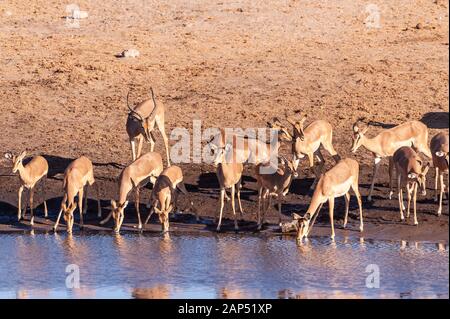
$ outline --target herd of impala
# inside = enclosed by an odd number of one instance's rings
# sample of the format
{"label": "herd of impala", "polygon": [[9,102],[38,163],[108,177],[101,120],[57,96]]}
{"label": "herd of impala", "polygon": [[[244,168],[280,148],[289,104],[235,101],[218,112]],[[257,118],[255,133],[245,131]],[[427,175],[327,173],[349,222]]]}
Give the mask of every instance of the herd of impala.
{"label": "herd of impala", "polygon": [[[267,125],[277,131],[276,140],[268,142],[235,134],[226,134],[224,129],[207,143],[214,156],[214,162],[220,187],[218,214],[216,214],[217,230],[220,231],[225,199],[229,200],[226,190],[231,189],[231,204],[234,217],[234,227],[238,229],[235,201],[236,191],[240,214],[243,214],[240,193],[244,164],[252,162],[258,187],[257,228],[261,229],[272,198],[277,198],[280,226],[283,231],[296,229],[298,241],[308,236],[323,204],[328,201],[332,238],[335,234],[333,216],[335,198],[344,196],[346,204],[344,222],[345,228],[349,211],[350,189],[355,193],[358,202],[360,221],[360,231],[363,231],[362,199],[359,190],[359,163],[351,158],[341,158],[332,146],[333,129],[330,123],[324,120],[315,120],[305,127],[306,115],[296,120],[286,115],[286,121],[293,127],[290,131],[277,117]],[[104,224],[113,218],[115,232],[119,232],[123,221],[129,194],[134,191],[139,230],[143,227],[139,209],[139,189],[149,182],[153,184],[149,214],[144,224],[148,221],[153,212],[157,212],[164,233],[169,230],[169,213],[175,209],[178,190],[187,195],[181,168],[170,164],[168,139],[165,130],[164,105],[157,101],[151,88],[151,98],[140,103],[133,108],[127,103],[129,110],[126,127],[131,147],[132,163],[123,169],[119,177],[119,201],[111,200],[111,213],[99,223]],[[435,200],[439,202],[437,214],[441,216],[443,195],[445,191],[444,174],[448,174],[449,162],[449,135],[442,132],[434,136],[428,145],[428,126],[418,121],[410,121],[383,131],[373,138],[366,136],[371,123],[360,119],[353,124],[353,154],[362,146],[374,155],[374,170],[368,198],[371,202],[376,177],[383,157],[389,159],[390,200],[393,194],[393,176],[396,171],[400,218],[409,217],[411,198],[413,203],[414,225],[418,224],[416,208],[417,188],[425,195],[426,185],[426,176],[431,164],[422,161],[419,152],[431,160],[435,171]],[[56,232],[62,213],[66,224],[67,231],[72,232],[75,210],[78,206],[81,227],[83,227],[83,216],[87,209],[87,188],[95,183],[92,161],[83,156],[70,163],[64,174],[63,187],[64,195],[54,228]],[[34,224],[33,197],[35,185],[41,180],[42,192],[46,191],[44,184],[48,171],[48,164],[44,157],[36,156],[24,166],[23,162],[26,152],[16,155],[6,152],[5,157],[13,162],[13,173],[18,173],[21,183],[18,192],[18,220],[22,220],[28,205],[30,209],[30,225]],[[309,208],[303,215],[294,213],[292,222],[281,223],[281,200],[288,192],[293,179],[298,177],[297,172],[299,160],[308,156],[309,165],[316,177],[313,185],[314,191]],[[154,152],[155,138],[153,134],[155,123],[163,138],[165,146],[167,166],[164,170],[161,154]],[[273,146],[277,151],[282,142],[291,143],[292,161],[279,154],[276,165],[271,159]],[[320,149],[324,149],[333,157],[336,165],[324,173],[325,161]],[[22,212],[22,194],[25,187],[29,192],[29,198]],[[150,152],[141,155],[144,139],[150,144]],[[269,175],[263,171],[271,165],[276,166]],[[403,200],[404,187],[407,195],[407,208]],[[99,200],[97,200],[99,219],[102,214]],[[45,218],[47,216],[47,207],[43,193]],[[236,143],[237,138],[243,139],[244,143]]]}

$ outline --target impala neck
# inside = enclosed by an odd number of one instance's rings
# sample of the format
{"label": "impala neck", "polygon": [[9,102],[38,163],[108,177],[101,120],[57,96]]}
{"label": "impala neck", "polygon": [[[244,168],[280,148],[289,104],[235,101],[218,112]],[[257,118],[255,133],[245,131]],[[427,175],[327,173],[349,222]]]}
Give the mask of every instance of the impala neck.
{"label": "impala neck", "polygon": [[378,140],[377,136],[373,138],[369,138],[364,135],[361,138],[361,145],[365,147],[366,149],[375,154],[380,156],[383,154],[381,146]]}
{"label": "impala neck", "polygon": [[319,185],[316,185],[316,190],[313,195],[310,205],[306,213],[309,213],[310,215],[311,220],[312,218],[315,214],[316,214],[318,209],[323,202],[321,201],[321,197],[319,194],[320,190],[319,189]]}
{"label": "impala neck", "polygon": [[29,173],[24,167],[22,162],[21,161],[18,165],[18,171],[20,178],[24,181],[29,179]]}

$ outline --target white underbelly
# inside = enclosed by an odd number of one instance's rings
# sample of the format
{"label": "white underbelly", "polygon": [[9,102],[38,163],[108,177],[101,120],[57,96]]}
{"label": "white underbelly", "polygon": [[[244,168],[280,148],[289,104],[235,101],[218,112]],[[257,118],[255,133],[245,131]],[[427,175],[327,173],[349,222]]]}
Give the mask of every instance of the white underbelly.
{"label": "white underbelly", "polygon": [[335,193],[334,197],[340,197],[345,195],[349,191],[351,186],[353,182],[353,177],[351,177],[342,183],[333,187],[334,195]]}

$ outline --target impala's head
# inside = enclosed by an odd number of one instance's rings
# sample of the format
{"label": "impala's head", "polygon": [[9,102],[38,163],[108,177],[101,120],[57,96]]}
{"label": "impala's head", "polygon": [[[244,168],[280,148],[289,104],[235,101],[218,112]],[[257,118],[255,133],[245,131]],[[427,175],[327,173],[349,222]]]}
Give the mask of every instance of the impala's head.
{"label": "impala's head", "polygon": [[431,164],[427,163],[424,168],[421,160],[417,160],[418,166],[414,171],[408,173],[408,178],[413,181],[416,181],[423,196],[426,196],[426,176],[429,170]]}
{"label": "impala's head", "polygon": [[63,213],[63,217],[66,223],[67,227],[67,232],[71,234],[74,222],[74,216],[73,214],[77,206],[76,203],[72,202],[74,203],[70,203],[68,207],[66,204],[67,203],[63,203],[61,207]]}
{"label": "impala's head", "polygon": [[305,115],[298,120],[294,120],[289,117],[286,118],[286,119],[293,127],[293,132],[294,132],[293,136],[293,140],[297,139],[298,138],[303,141],[305,139],[304,124],[307,118],[307,115]]}
{"label": "impala's head", "polygon": [[275,118],[271,121],[273,122],[267,122],[267,126],[270,128],[278,131],[278,136],[280,140],[289,142],[293,141],[293,137],[292,136],[289,132],[288,130],[281,122],[278,118]]}
{"label": "impala's head", "polygon": [[364,137],[364,135],[367,131],[369,127],[367,124],[364,128],[359,124],[365,119],[363,118],[359,118],[353,125],[353,142],[351,150],[354,154],[362,144],[362,141]]}
{"label": "impala's head", "polygon": [[12,173],[16,173],[21,165],[23,160],[26,155],[26,151],[23,151],[20,155],[16,156],[9,152],[5,154],[5,158],[10,160],[13,164],[13,166]]}
{"label": "impala's head", "polygon": [[448,169],[449,165],[449,154],[448,152],[438,151],[435,154],[436,156],[440,158],[444,158],[446,162],[447,166]]}
{"label": "impala's head", "polygon": [[227,143],[223,146],[218,146],[217,144],[211,143],[210,142],[209,146],[214,157],[213,158],[213,164],[216,166],[227,161],[227,156],[232,149],[232,145],[229,143]]}
{"label": "impala's head", "polygon": [[280,222],[280,227],[282,232],[285,233],[289,232],[293,230],[296,230],[297,234],[297,240],[301,242],[304,237],[307,237],[310,229],[310,214],[306,213],[303,217],[298,214],[294,213],[292,215],[293,220],[289,222],[281,223]]}
{"label": "impala's head", "polygon": [[119,232],[124,218],[124,210],[128,204],[128,201],[125,201],[125,202],[121,204],[116,202],[115,200],[111,200],[112,218],[113,216],[114,222],[114,230],[117,234]]}
{"label": "impala's head", "polygon": [[303,216],[299,216],[301,215],[294,213],[292,214],[293,220],[297,222],[297,227],[296,225],[297,231],[297,240],[301,242],[303,238],[308,236],[310,229],[310,217],[311,217],[309,213],[307,213]]}
{"label": "impala's head", "polygon": [[168,217],[169,212],[168,210],[164,211],[161,210],[156,207],[154,207],[156,213],[158,214],[160,222],[162,226],[162,232],[165,233],[169,231],[169,215]]}
{"label": "impala's head", "polygon": [[281,165],[284,166],[284,171],[287,172],[288,172],[293,175],[291,176],[294,178],[298,178],[298,175],[297,170],[294,164],[294,162],[287,159],[283,156],[280,156]]}
{"label": "impala's head", "polygon": [[[152,137],[153,139],[153,136],[150,130],[148,118],[144,118],[130,106],[129,101],[129,93],[131,92],[128,92],[127,97],[127,106],[129,110],[129,117],[130,117],[134,120],[139,123],[141,133],[144,137],[147,142],[149,142]],[[154,99],[154,107],[156,107],[156,104]],[[152,91],[152,96],[153,94],[153,89]]]}

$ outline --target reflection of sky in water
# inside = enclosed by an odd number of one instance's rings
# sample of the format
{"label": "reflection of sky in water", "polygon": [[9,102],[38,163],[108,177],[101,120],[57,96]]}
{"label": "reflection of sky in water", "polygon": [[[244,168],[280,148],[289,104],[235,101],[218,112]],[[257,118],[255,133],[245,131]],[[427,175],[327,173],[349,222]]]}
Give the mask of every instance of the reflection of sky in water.
{"label": "reflection of sky in water", "polygon": [[[422,297],[448,297],[448,281],[449,275],[448,246],[426,243],[389,242],[339,238],[334,244],[327,238],[314,238],[300,248],[294,241],[275,237],[267,238],[242,235],[203,235],[199,236],[175,235],[166,236],[125,234],[120,236],[98,235],[68,236],[64,234],[40,234],[34,235],[0,234],[0,298],[316,298],[329,297],[333,298]],[[77,264],[80,269],[81,288],[72,290],[65,287],[66,274],[65,269],[68,264]],[[381,274],[380,289],[366,289],[365,282],[367,275],[366,266],[370,264],[378,264]]]}

